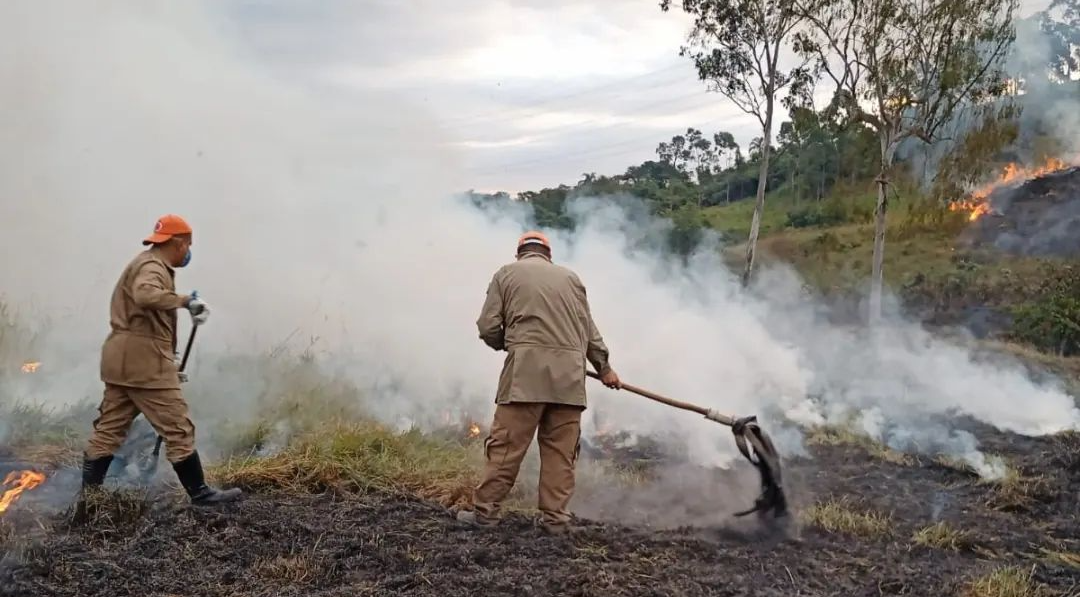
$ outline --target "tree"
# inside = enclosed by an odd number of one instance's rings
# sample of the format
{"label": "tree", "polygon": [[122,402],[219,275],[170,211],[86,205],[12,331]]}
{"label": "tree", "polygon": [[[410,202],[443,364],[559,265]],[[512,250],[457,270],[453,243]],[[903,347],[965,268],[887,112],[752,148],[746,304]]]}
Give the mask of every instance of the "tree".
{"label": "tree", "polygon": [[878,137],[881,158],[875,214],[875,236],[869,314],[871,323],[880,318],[883,280],[883,263],[889,178],[898,145],[911,137],[930,144],[941,139],[942,131],[960,110],[985,114],[1002,108],[1002,102],[994,101],[1005,92],[1004,59],[1014,37],[1013,18],[1017,0],[798,0],[799,11],[812,27],[796,36],[795,50],[801,55],[815,60],[816,71],[826,73],[836,86],[838,102],[851,120],[868,124]]}
{"label": "tree", "polygon": [[718,163],[717,157],[713,150],[711,141],[703,136],[702,131],[688,127],[686,136],[687,142],[687,153],[688,161],[693,167],[693,173],[697,183],[702,184],[713,172]]}
{"label": "tree", "polygon": [[[724,95],[743,111],[757,118],[762,128],[763,138],[756,201],[747,246],[743,285],[748,286],[752,269],[766,191],[776,94],[796,78],[801,66],[790,72],[782,72],[778,66],[781,51],[787,38],[800,21],[791,0],[681,0],[682,10],[694,18],[694,24],[680,55],[691,57],[701,80],[710,82],[712,89]],[[672,0],[661,0],[660,6],[663,11],[669,10]]]}
{"label": "tree", "polygon": [[677,135],[672,138],[671,143],[662,142],[658,145],[656,152],[661,161],[670,164],[681,172],[686,172],[686,163],[689,158],[688,146],[686,137],[681,135]]}
{"label": "tree", "polygon": [[674,165],[667,161],[657,161],[649,160],[639,165],[629,167],[621,178],[631,184],[636,184],[651,181],[661,188],[667,187],[674,181],[683,181],[687,180],[685,173],[677,169]]}
{"label": "tree", "polygon": [[1042,31],[1046,34],[1051,46],[1050,54],[1052,78],[1059,81],[1069,81],[1074,74],[1080,71],[1080,22],[1080,5],[1074,0],[1053,0],[1046,10],[1040,12],[1037,16]]}
{"label": "tree", "polygon": [[[738,166],[741,162],[741,152],[739,146],[730,132],[723,131],[714,133],[713,142],[717,157],[719,163],[725,156],[729,156],[729,166],[732,160]],[[730,189],[730,177],[725,177],[725,201],[729,204],[731,200]]]}

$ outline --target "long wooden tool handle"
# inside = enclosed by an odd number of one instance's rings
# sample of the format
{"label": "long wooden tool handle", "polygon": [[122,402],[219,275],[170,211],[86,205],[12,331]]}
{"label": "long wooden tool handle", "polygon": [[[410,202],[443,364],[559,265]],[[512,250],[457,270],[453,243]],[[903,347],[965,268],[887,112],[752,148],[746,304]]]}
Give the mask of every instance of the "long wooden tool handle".
{"label": "long wooden tool handle", "polygon": [[[723,420],[727,418],[714,413],[710,413],[710,409],[693,404],[673,399],[627,384],[623,383],[622,388],[631,392],[661,403],[677,408],[690,411],[711,418],[729,426],[732,424],[731,419]],[[594,372],[587,371],[587,375],[599,380],[600,376]]]}

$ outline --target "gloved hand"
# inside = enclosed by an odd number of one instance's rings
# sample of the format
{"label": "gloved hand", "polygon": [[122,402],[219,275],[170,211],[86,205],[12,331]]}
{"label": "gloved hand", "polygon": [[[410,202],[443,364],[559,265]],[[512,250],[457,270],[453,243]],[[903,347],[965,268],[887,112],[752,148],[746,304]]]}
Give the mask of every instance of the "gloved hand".
{"label": "gloved hand", "polygon": [[187,308],[191,314],[195,325],[201,325],[205,323],[210,313],[208,305],[194,294],[187,305]]}
{"label": "gloved hand", "polygon": [[[185,383],[188,381],[188,377],[186,373],[178,370],[178,375],[180,383]],[[178,368],[181,363],[181,357],[179,352],[174,352],[174,363]]]}

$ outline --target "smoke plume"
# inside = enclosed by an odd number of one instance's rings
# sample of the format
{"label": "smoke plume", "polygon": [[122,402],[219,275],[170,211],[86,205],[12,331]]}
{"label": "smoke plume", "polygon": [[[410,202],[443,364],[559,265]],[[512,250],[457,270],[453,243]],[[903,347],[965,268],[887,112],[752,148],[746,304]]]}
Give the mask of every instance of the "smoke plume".
{"label": "smoke plume", "polygon": [[[249,420],[260,395],[279,380],[273,370],[221,365],[237,355],[309,349],[330,373],[351,383],[369,413],[395,424],[434,425],[448,409],[488,417],[502,357],[479,342],[474,324],[491,274],[511,258],[517,236],[527,224],[528,210],[517,203],[482,211],[451,192],[469,185],[458,177],[457,160],[422,109],[403,98],[372,90],[332,97],[279,79],[230,43],[226,26],[195,2],[66,3],[61,13],[38,2],[6,2],[0,11],[0,178],[0,286],[23,317],[49,317],[52,332],[35,357],[44,363],[32,396],[56,405],[100,396],[97,368],[113,282],[159,214],[180,213],[195,226],[193,262],[177,273],[180,290],[198,289],[213,309],[208,325],[200,329],[188,391],[199,404],[196,423]],[[553,234],[555,260],[581,274],[616,368],[625,381],[734,414],[758,414],[789,454],[800,451],[799,425],[856,421],[869,434],[898,447],[947,451],[979,463],[975,437],[951,430],[945,416],[963,415],[1015,433],[1040,434],[1080,427],[1080,410],[1058,386],[1034,384],[1017,364],[977,363],[967,349],[898,320],[874,332],[830,325],[792,271],[764,271],[753,293],[743,293],[709,241],[685,264],[664,255],[660,241],[664,225],[619,202],[586,198],[572,204],[575,232]],[[725,465],[738,456],[728,434],[706,420],[591,384],[589,417],[600,411],[611,425],[644,434],[677,435],[700,464]]]}

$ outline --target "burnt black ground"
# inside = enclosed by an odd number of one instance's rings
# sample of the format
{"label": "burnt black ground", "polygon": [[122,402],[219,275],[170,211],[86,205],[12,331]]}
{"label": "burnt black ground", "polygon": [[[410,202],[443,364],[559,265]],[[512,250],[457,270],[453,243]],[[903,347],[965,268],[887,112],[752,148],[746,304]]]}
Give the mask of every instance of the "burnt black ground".
{"label": "burnt black ground", "polygon": [[[1080,441],[1074,436],[1036,439],[997,435],[985,447],[1014,458],[1025,474],[1044,476],[1032,500],[1016,508],[997,504],[994,489],[961,472],[925,460],[911,467],[881,461],[854,447],[817,448],[814,459],[789,462],[788,483],[798,508],[812,502],[845,496],[853,505],[892,515],[891,535],[881,538],[852,537],[808,526],[792,529],[787,537],[753,531],[754,525],[660,530],[584,521],[582,533],[561,537],[546,536],[526,517],[513,515],[496,529],[462,529],[440,506],[400,496],[369,494],[363,496],[252,494],[240,503],[211,510],[189,508],[171,491],[148,502],[144,512],[72,527],[62,513],[46,515],[43,528],[30,501],[0,519],[0,547],[7,561],[0,569],[0,596],[128,596],[205,595],[221,596],[440,595],[735,595],[794,596],[961,595],[966,581],[1007,564],[1035,570],[1035,579],[1060,595],[1080,595],[1080,569],[1045,561],[1039,548],[1080,553]],[[976,545],[960,552],[919,547],[911,534],[938,519],[970,532]],[[708,482],[730,482],[718,477],[686,491],[696,493],[701,510],[709,503]],[[631,509],[641,504],[628,497],[620,503]]]}

